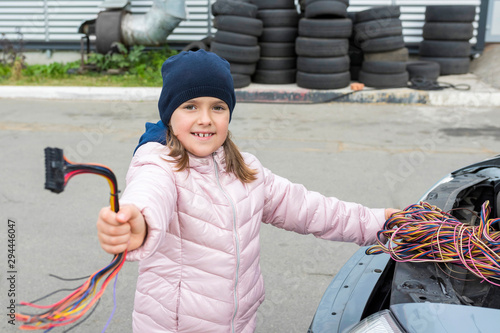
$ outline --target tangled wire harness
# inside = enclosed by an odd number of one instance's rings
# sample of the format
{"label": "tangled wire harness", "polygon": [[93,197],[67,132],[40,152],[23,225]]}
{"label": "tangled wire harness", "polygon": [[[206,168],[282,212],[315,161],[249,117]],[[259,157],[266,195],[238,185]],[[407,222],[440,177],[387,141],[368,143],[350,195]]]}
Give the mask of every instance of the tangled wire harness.
{"label": "tangled wire harness", "polygon": [[392,215],[386,222],[383,229],[378,232],[378,245],[371,246],[366,250],[366,254],[388,253],[392,259],[398,262],[430,262],[450,264],[457,264],[481,279],[495,285],[500,286],[500,232],[491,227],[500,220],[500,218],[488,219],[491,209],[487,200],[482,206],[479,225],[474,226],[460,222],[453,216],[437,207],[425,202],[408,206],[406,209]]}
{"label": "tangled wire harness", "polygon": [[[103,330],[104,333],[110,322],[116,309],[116,278],[126,259],[127,251],[114,256],[110,263],[98,271],[87,277],[85,282],[62,300],[50,305],[40,305],[35,303],[55,293],[52,293],[33,302],[20,302],[20,305],[46,310],[37,314],[29,314],[15,313],[16,320],[24,323],[19,328],[23,330],[38,330],[42,329],[48,332],[54,328],[76,323],[71,329],[80,324],[91,315],[109,283],[115,278],[114,289],[114,308]],[[110,207],[116,213],[119,209],[117,181],[115,175],[108,167],[98,164],[79,164],[73,163],[66,159],[61,149],[47,147],[45,151],[46,177],[45,188],[56,193],[62,192],[70,179],[76,175],[83,174],[95,174],[103,177],[108,181],[110,188]],[[84,320],[82,317],[87,314]]]}

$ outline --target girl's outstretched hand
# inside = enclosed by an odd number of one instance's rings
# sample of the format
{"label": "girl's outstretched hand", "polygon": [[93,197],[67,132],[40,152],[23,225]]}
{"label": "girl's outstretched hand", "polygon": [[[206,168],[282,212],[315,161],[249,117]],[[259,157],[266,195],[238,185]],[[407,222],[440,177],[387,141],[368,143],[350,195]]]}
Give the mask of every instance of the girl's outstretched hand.
{"label": "girl's outstretched hand", "polygon": [[143,216],[139,209],[134,205],[122,205],[117,214],[108,207],[102,208],[99,214],[97,224],[98,237],[102,248],[107,252],[111,254],[117,254],[123,252],[127,249],[129,251],[136,249],[142,245],[147,233],[147,226]]}

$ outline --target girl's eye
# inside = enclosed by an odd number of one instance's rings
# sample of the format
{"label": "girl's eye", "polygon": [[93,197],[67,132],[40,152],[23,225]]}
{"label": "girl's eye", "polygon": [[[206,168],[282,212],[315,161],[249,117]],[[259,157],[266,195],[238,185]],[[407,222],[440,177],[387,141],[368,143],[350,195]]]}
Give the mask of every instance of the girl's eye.
{"label": "girl's eye", "polygon": [[194,106],[196,105],[188,104],[184,106],[184,109],[189,110],[193,110],[197,107]]}
{"label": "girl's eye", "polygon": [[217,111],[224,111],[225,109],[225,107],[220,105],[216,106],[214,106],[213,109]]}

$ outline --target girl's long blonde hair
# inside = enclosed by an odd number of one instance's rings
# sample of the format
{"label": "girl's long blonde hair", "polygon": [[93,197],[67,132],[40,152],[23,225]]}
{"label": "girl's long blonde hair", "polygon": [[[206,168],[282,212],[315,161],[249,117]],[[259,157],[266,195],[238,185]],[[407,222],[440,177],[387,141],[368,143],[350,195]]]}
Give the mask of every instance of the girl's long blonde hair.
{"label": "girl's long blonde hair", "polygon": [[[223,144],[225,154],[226,166],[226,171],[229,173],[234,173],[239,180],[244,183],[250,183],[256,179],[257,170],[251,169],[245,162],[238,148],[231,139],[231,133],[228,131],[227,137]],[[176,163],[176,171],[182,171],[189,168],[189,157],[188,153],[181,143],[173,133],[170,123],[168,126],[167,139],[166,145],[170,148],[169,156],[174,158]]]}

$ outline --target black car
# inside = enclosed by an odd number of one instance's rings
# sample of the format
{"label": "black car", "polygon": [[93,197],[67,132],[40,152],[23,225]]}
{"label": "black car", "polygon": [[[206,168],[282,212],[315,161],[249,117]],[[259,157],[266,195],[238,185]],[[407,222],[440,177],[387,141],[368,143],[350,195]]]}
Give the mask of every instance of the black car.
{"label": "black car", "polygon": [[[367,247],[361,247],[346,263],[332,281],[323,296],[310,326],[309,333],[332,332],[420,332],[425,333],[440,332],[500,332],[500,287],[482,280],[458,265],[447,265],[432,263],[396,262],[387,254],[369,255],[365,254]],[[457,170],[446,176],[428,191],[421,200],[452,214],[460,222],[474,224],[474,217],[479,215],[484,202],[489,201],[491,208],[490,218],[500,217],[500,155],[495,157]]]}

